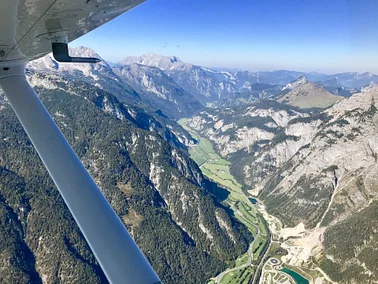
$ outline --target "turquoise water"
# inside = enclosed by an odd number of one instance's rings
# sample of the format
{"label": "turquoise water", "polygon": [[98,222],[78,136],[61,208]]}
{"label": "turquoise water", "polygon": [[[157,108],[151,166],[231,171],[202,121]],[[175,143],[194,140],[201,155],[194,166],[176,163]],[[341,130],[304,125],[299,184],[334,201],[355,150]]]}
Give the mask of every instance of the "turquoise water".
{"label": "turquoise water", "polygon": [[256,204],[257,202],[257,200],[253,198],[249,198],[249,199],[252,204]]}
{"label": "turquoise water", "polygon": [[287,274],[288,274],[295,280],[297,284],[309,284],[309,281],[305,278],[299,274],[290,269],[286,268],[281,268],[283,269],[279,270]]}

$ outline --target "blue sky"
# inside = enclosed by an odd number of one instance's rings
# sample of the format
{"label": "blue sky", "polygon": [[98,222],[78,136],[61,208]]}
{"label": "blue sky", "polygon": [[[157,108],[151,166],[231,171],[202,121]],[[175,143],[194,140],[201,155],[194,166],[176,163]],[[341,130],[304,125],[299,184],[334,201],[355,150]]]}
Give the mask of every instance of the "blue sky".
{"label": "blue sky", "polygon": [[369,71],[378,73],[378,1],[373,0],[225,0],[147,0],[146,2],[70,44],[73,46],[85,45],[92,48],[108,61],[116,62],[127,56],[153,52],[164,55],[175,55],[184,61],[210,67],[225,67],[252,70],[252,71],[285,69],[305,71],[314,71],[330,73],[352,71],[362,72]]}

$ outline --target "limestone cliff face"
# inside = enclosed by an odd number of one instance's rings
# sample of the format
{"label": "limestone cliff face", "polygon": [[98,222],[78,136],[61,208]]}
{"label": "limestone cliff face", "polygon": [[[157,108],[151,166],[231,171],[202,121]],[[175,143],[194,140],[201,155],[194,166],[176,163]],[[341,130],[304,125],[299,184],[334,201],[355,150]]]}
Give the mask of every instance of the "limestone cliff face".
{"label": "limestone cliff face", "polygon": [[263,102],[247,107],[216,109],[208,109],[192,117],[189,123],[190,127],[200,132],[214,142],[220,154],[224,157],[229,157],[238,152],[243,151],[250,153],[255,152],[253,147],[259,144],[265,144],[273,140],[280,131],[292,118],[303,117],[310,115],[305,112],[293,109],[272,101],[263,101]]}
{"label": "limestone cliff face", "polygon": [[[301,221],[311,227],[315,226],[320,222],[324,225],[342,220],[353,212],[366,206],[376,195],[369,180],[374,178],[375,174],[376,154],[378,150],[377,127],[376,107],[375,103],[378,92],[377,87],[352,96],[348,99],[323,112],[321,116],[291,121],[285,129],[285,134],[295,136],[297,141],[283,144],[281,143],[276,146],[276,150],[263,151],[262,156],[267,155],[276,163],[278,171],[258,183],[250,183],[252,187],[260,187],[261,191],[260,196],[267,200],[267,206],[290,224],[296,225]],[[268,159],[262,157],[244,168],[246,175],[256,169],[266,167],[260,162]],[[353,186],[353,191],[349,192],[348,187],[360,175],[368,184],[364,189]],[[290,154],[283,159],[281,154],[283,151]],[[339,214],[335,213],[337,206]],[[331,198],[332,203],[328,209]]]}
{"label": "limestone cliff face", "polygon": [[[259,196],[264,202],[268,211],[281,219],[285,226],[293,227],[303,223],[309,233],[315,230],[321,233],[322,244],[314,256],[325,271],[335,280],[345,283],[354,283],[377,280],[378,272],[372,252],[367,252],[376,246],[377,240],[374,233],[378,228],[373,215],[376,210],[376,200],[378,196],[378,116],[377,111],[378,87],[371,86],[321,112],[313,113],[295,110],[279,110],[277,106],[262,107],[257,105],[246,108],[203,111],[200,115],[193,117],[190,125],[212,141],[222,155],[233,162],[233,171],[251,194]],[[370,228],[363,233],[359,232],[358,222]],[[350,270],[356,271],[352,276]]]}
{"label": "limestone cliff face", "polygon": [[[312,226],[316,225],[317,219],[327,207],[336,186],[340,187],[349,174],[353,173],[362,168],[370,168],[375,162],[375,153],[377,149],[375,114],[377,87],[369,89],[364,89],[362,93],[356,94],[326,110],[316,114],[283,107],[279,109],[280,105],[256,105],[245,108],[231,108],[220,110],[207,110],[191,118],[189,126],[205,135],[214,143],[222,156],[231,160],[238,156],[244,155],[242,170],[242,180],[254,194],[258,194],[267,201],[268,207],[271,201],[277,209],[286,206],[294,206],[300,208],[306,208],[307,214],[293,214],[292,218],[285,213],[281,213],[290,224],[295,225],[302,221]],[[310,193],[311,188],[318,188],[316,196]],[[303,183],[312,180],[311,187],[307,188]],[[284,196],[285,202],[277,201]],[[313,205],[315,212],[310,209]],[[310,219],[313,214],[315,219]]]}

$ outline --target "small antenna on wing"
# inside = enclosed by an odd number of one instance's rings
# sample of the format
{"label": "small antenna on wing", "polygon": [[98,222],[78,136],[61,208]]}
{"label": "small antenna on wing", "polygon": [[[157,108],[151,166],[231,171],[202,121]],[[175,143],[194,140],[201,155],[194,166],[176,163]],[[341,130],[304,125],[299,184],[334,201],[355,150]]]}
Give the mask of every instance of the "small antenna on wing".
{"label": "small antenna on wing", "polygon": [[66,37],[61,37],[53,39],[52,44],[52,49],[54,58],[59,62],[81,63],[97,63],[101,61],[101,59],[88,57],[89,58],[81,57],[71,57],[69,54],[68,50],[68,46]]}

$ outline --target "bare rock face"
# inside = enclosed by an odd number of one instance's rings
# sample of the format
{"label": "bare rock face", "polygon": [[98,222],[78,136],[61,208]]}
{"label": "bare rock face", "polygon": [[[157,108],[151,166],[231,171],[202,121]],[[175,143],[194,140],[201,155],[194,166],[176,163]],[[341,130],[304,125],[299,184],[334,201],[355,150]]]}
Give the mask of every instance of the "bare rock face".
{"label": "bare rock face", "polygon": [[[375,154],[378,149],[378,140],[374,134],[377,129],[375,113],[376,108],[375,104],[378,88],[373,89],[354,95],[348,99],[323,112],[322,115],[306,121],[293,120],[285,130],[285,134],[292,134],[294,129],[297,134],[300,148],[280,167],[280,171],[269,177],[257,186],[263,187],[261,194],[267,201],[267,206],[275,209],[275,213],[288,219],[291,224],[297,224],[303,221],[310,226],[314,227],[320,222],[329,222],[330,215],[328,206],[332,198],[335,207],[335,197],[340,198],[341,190],[346,190],[344,185],[351,182],[351,177],[360,173],[361,169],[374,170]],[[355,193],[354,204],[350,204],[346,214],[349,215],[352,211],[360,209],[371,200],[365,196],[375,197],[374,193],[369,191],[366,195]],[[286,213],[284,204],[297,208],[297,213]],[[262,165],[257,162],[248,167],[257,168]],[[336,214],[339,221],[343,219],[343,214]],[[285,198],[285,202],[279,202],[280,198]],[[285,147],[288,151],[291,147]]]}
{"label": "bare rock face", "polygon": [[177,84],[187,92],[191,94],[199,101],[204,103],[213,101],[225,97],[233,95],[237,90],[232,79],[232,75],[227,73],[218,72],[188,63],[185,63],[175,56],[163,56],[153,53],[149,53],[138,57],[126,57],[121,63],[122,66],[137,64],[158,68],[173,79]]}
{"label": "bare rock face", "polygon": [[291,90],[298,87],[303,85],[307,83],[308,83],[308,81],[306,76],[302,76],[297,79],[296,80],[289,83],[284,87],[280,90],[284,91],[287,90]]}
{"label": "bare rock face", "polygon": [[148,53],[141,56],[131,56],[124,58],[124,60],[120,63],[123,65],[142,64],[140,65],[150,66],[158,68],[162,70],[184,69],[191,68],[193,64],[185,63],[175,56],[165,56],[159,55],[155,53]]}
{"label": "bare rock face", "polygon": [[224,157],[229,157],[238,152],[243,151],[250,153],[254,152],[253,146],[257,144],[265,144],[274,139],[275,135],[282,127],[286,126],[290,119],[307,115],[306,113],[297,111],[288,107],[286,111],[284,106],[273,101],[264,101],[264,102],[244,108],[208,109],[192,117],[189,123],[190,127],[200,132],[214,142],[220,154]]}
{"label": "bare rock face", "polygon": [[113,68],[113,70],[123,82],[133,87],[140,96],[143,101],[149,102],[169,117],[174,118],[186,117],[189,116],[203,108],[202,104],[190,93],[181,88],[175,81],[159,68],[134,63],[130,65],[121,65]]}

